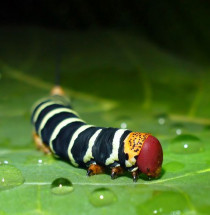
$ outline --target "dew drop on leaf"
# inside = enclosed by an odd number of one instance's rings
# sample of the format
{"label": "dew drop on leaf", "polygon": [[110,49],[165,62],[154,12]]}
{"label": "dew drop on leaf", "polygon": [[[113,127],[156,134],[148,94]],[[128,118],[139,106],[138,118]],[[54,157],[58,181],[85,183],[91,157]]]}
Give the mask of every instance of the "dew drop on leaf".
{"label": "dew drop on leaf", "polygon": [[6,159],[0,159],[0,165],[2,164],[6,164],[4,165],[11,163]]}
{"label": "dew drop on leaf", "polygon": [[172,124],[171,128],[172,132],[176,134],[176,135],[180,135],[183,134],[184,126],[183,124],[179,123],[175,123],[173,124]]}
{"label": "dew drop on leaf", "polygon": [[104,188],[100,188],[95,190],[91,193],[89,200],[92,205],[96,207],[101,207],[110,205],[117,201],[117,197],[116,196],[111,190]]}
{"label": "dew drop on leaf", "polygon": [[160,114],[156,116],[156,118],[158,122],[159,125],[165,125],[166,121],[167,123],[168,118],[167,114]]}
{"label": "dew drop on leaf", "polygon": [[117,117],[116,117],[114,121],[116,122],[116,126],[122,128],[122,129],[126,129],[128,126],[129,125],[133,123],[133,121],[130,116],[125,115],[121,115]]}
{"label": "dew drop on leaf", "polygon": [[39,157],[34,156],[30,156],[25,160],[25,164],[29,164],[36,165],[40,166],[40,167],[44,165],[49,165],[53,163],[54,161],[55,163],[55,159],[51,156],[45,155],[47,156],[41,156],[43,157],[37,156]]}
{"label": "dew drop on leaf", "polygon": [[42,159],[38,159],[38,164],[43,164],[43,160]]}
{"label": "dew drop on leaf", "polygon": [[143,210],[145,214],[149,214],[168,215],[168,214],[173,215],[179,215],[187,213],[191,214],[191,209],[189,204],[189,200],[182,194],[174,191],[154,191],[152,198],[151,198],[145,202],[141,203],[138,207],[137,205],[137,211],[139,215]]}
{"label": "dew drop on leaf", "polygon": [[196,153],[204,151],[204,149],[203,145],[201,141],[198,137],[191,135],[180,135],[173,139],[169,147],[170,151],[174,153],[183,154],[187,154]]}
{"label": "dew drop on leaf", "polygon": [[168,172],[174,172],[179,171],[184,168],[185,165],[184,164],[180,162],[173,161],[171,162],[170,162],[164,165],[163,168]]}
{"label": "dew drop on leaf", "polygon": [[182,133],[182,131],[179,127],[177,130],[176,128],[176,133],[177,135],[181,135]]}
{"label": "dew drop on leaf", "polygon": [[23,184],[24,180],[24,179],[20,170],[13,166],[8,164],[2,163],[4,164],[0,164],[0,191],[3,190],[9,189],[20,185]]}
{"label": "dew drop on leaf", "polygon": [[67,194],[73,191],[73,186],[70,180],[69,180],[65,178],[58,178],[54,180],[51,185],[51,192],[54,194],[58,195],[62,195]]}
{"label": "dew drop on leaf", "polygon": [[122,122],[120,125],[120,126],[122,129],[126,129],[127,127],[127,123],[126,122]]}

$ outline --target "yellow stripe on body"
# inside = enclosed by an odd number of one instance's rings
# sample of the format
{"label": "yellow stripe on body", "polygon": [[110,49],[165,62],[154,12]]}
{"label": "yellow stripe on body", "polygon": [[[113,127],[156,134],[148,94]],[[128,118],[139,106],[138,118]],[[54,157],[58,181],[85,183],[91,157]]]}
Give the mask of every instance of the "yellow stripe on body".
{"label": "yellow stripe on body", "polygon": [[78,165],[75,161],[71,152],[71,150],[73,146],[75,141],[81,132],[82,132],[87,129],[91,127],[95,127],[92,125],[84,125],[82,126],[75,131],[70,141],[68,149],[68,155],[71,162],[74,166],[78,166]]}
{"label": "yellow stripe on body", "polygon": [[52,133],[51,137],[50,138],[49,144],[50,148],[52,151],[53,152],[55,153],[55,151],[54,151],[52,143],[53,141],[57,136],[62,128],[71,123],[76,122],[84,122],[84,121],[78,118],[68,118],[64,120],[59,123],[56,127]]}
{"label": "yellow stripe on body", "polygon": [[121,137],[127,129],[119,129],[115,132],[114,137],[112,143],[112,152],[109,157],[108,159],[107,157],[105,164],[108,165],[109,165],[115,162],[115,161],[119,161],[118,152],[120,145],[120,141]]}
{"label": "yellow stripe on body", "polygon": [[96,131],[92,136],[89,141],[88,148],[84,157],[83,158],[83,162],[86,163],[92,159],[93,158],[92,153],[92,148],[98,136],[102,130],[103,129],[100,129]]}
{"label": "yellow stripe on body", "polygon": [[57,114],[66,112],[67,113],[72,113],[76,115],[77,115],[77,113],[71,109],[67,108],[60,107],[62,108],[57,108],[47,113],[42,120],[39,127],[38,132],[38,133],[41,138],[41,132],[44,127],[49,119],[53,117],[53,116]]}
{"label": "yellow stripe on body", "polygon": [[35,123],[37,121],[38,117],[42,110],[49,106],[54,104],[58,104],[62,105],[63,103],[58,101],[54,102],[56,101],[50,101],[45,103],[44,103],[41,105],[39,107],[35,112],[33,117],[33,121],[32,119],[33,123]]}

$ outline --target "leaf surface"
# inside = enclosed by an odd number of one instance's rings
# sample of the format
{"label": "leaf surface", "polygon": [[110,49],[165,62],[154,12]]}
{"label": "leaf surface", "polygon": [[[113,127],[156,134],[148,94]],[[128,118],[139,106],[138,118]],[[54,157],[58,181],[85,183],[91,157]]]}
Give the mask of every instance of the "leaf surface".
{"label": "leaf surface", "polygon": [[[76,32],[56,32],[24,27],[17,34],[17,29],[9,28],[0,30],[1,37],[6,41],[0,51],[5,50],[0,63],[0,177],[0,214],[72,214],[201,214],[208,214],[210,207],[210,96],[210,80],[209,65],[201,65],[187,61],[162,50],[152,43],[135,33],[128,32],[106,31],[80,33]],[[84,120],[91,124],[108,127],[126,127],[134,131],[150,132],[159,139],[162,144],[164,152],[163,172],[159,179],[150,181],[141,176],[137,183],[133,183],[129,172],[115,180],[110,179],[109,170],[104,174],[91,177],[86,177],[86,170],[74,167],[65,162],[43,154],[35,149],[31,136],[32,130],[30,123],[30,108],[37,99],[47,95],[53,85],[55,64],[56,48],[55,39],[57,35],[61,38],[62,56],[62,84],[72,101],[74,108]],[[52,182],[59,178],[67,178],[72,184],[73,190],[65,195],[53,194],[51,187]],[[14,184],[6,186],[4,180]]]}

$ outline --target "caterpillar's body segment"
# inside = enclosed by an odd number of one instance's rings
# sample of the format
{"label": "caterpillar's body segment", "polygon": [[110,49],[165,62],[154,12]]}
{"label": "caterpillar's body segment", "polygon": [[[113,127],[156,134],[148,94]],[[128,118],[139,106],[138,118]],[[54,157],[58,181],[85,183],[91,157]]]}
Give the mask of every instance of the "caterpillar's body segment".
{"label": "caterpillar's body segment", "polygon": [[156,177],[160,174],[163,157],[162,149],[158,140],[150,134],[146,133],[132,132],[126,129],[108,128],[98,127],[86,124],[71,107],[68,101],[64,96],[54,95],[38,103],[33,110],[32,117],[32,121],[35,130],[36,136],[39,140],[39,144],[43,144],[45,153],[47,147],[56,155],[61,158],[71,162],[74,166],[87,167],[88,169],[88,175],[100,173],[103,171],[103,167],[108,167],[112,169],[111,177],[115,178],[117,174],[121,173],[123,168],[131,172],[135,181],[137,180],[137,174],[139,170],[147,175],[151,177]]}

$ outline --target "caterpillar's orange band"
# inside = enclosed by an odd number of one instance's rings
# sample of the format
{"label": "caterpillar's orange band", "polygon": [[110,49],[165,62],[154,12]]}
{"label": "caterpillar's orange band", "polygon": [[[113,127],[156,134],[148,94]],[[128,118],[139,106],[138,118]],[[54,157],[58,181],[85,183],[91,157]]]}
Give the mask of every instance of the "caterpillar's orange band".
{"label": "caterpillar's orange band", "polygon": [[132,132],[126,138],[124,142],[124,153],[127,154],[128,154],[128,162],[131,164],[135,164],[136,160],[135,157],[138,156],[142,148],[142,146],[144,142],[147,138],[147,137],[151,135],[151,134],[148,133]]}

